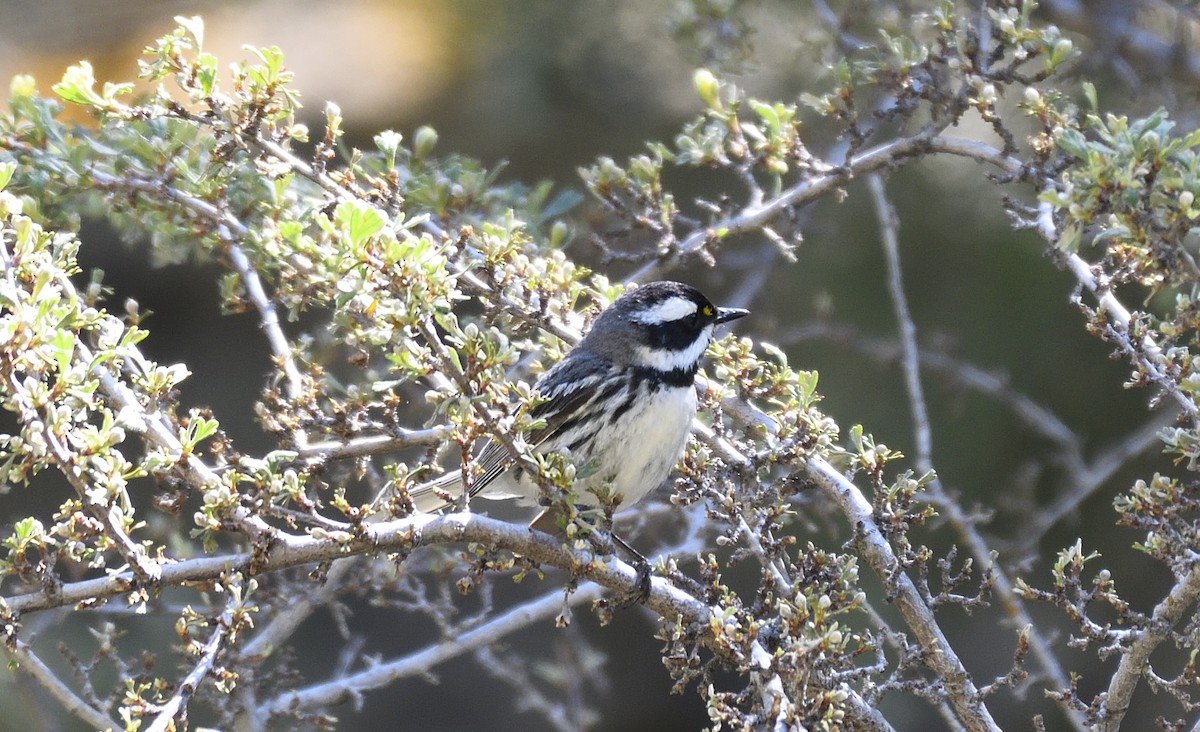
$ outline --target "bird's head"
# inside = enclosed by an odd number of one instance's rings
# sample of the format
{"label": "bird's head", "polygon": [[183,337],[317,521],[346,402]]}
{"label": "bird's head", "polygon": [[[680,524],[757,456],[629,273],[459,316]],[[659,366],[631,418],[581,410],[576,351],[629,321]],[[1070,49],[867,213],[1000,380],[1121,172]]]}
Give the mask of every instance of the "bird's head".
{"label": "bird's head", "polygon": [[580,346],[617,363],[625,363],[665,371],[695,371],[717,325],[743,317],[749,312],[739,308],[718,308],[694,287],[674,281],[659,281],[644,285],[622,295],[598,316]]}

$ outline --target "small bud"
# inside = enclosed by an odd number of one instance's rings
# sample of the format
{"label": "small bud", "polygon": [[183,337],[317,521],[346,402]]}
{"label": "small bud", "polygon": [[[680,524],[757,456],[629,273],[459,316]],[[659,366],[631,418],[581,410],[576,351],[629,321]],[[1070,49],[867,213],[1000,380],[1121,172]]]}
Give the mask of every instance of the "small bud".
{"label": "small bud", "polygon": [[1180,207],[1184,209],[1190,209],[1195,199],[1194,194],[1190,191],[1185,190],[1180,194],[1178,199]]}
{"label": "small bud", "polygon": [[1067,59],[1073,49],[1073,44],[1071,40],[1067,38],[1060,38],[1055,42],[1051,56],[1052,63],[1058,63]]}
{"label": "small bud", "polygon": [[1026,102],[1031,105],[1038,105],[1041,101],[1041,95],[1039,90],[1033,87],[1027,87],[1024,92],[1024,97]]}
{"label": "small bud", "polygon": [[552,249],[560,249],[565,241],[570,232],[569,226],[564,222],[560,220],[554,223],[550,231],[549,244]]}
{"label": "small bud", "polygon": [[37,94],[36,83],[35,79],[32,75],[24,74],[19,74],[12,77],[10,84],[10,95],[14,97],[22,97],[33,96]]}
{"label": "small bud", "polygon": [[438,142],[438,134],[433,127],[426,125],[418,128],[414,134],[414,155],[419,158],[423,158],[431,152]]}
{"label": "small bud", "polygon": [[403,135],[393,130],[384,130],[375,136],[373,141],[379,150],[390,156],[394,156],[400,145],[403,139]]}
{"label": "small bud", "polygon": [[21,215],[23,211],[23,200],[16,196],[7,192],[0,192],[0,216],[12,216]]}
{"label": "small bud", "polygon": [[714,74],[709,70],[702,68],[695,71],[693,78],[694,86],[698,95],[707,106],[715,111],[719,111],[722,107],[719,95],[720,84]]}

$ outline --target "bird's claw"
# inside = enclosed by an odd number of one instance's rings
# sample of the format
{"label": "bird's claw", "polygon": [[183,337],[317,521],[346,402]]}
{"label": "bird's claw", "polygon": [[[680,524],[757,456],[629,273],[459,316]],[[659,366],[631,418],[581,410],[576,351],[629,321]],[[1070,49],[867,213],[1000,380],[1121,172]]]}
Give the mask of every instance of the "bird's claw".
{"label": "bird's claw", "polygon": [[635,589],[629,593],[616,604],[615,609],[619,610],[643,603],[650,598],[652,585],[651,568],[648,562],[639,555],[638,559],[634,560],[633,565],[636,571],[635,584]]}
{"label": "bird's claw", "polygon": [[610,535],[615,544],[625,550],[632,558],[631,563],[635,570],[635,589],[624,598],[616,605],[616,609],[623,609],[636,604],[641,604],[650,598],[652,586],[651,567],[647,559],[639,552],[615,534]]}

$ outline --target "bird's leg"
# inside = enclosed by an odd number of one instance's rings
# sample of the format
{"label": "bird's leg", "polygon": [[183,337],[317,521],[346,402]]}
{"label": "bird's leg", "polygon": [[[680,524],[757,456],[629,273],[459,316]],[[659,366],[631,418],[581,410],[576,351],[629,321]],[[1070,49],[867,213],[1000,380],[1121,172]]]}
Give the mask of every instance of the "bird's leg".
{"label": "bird's leg", "polygon": [[539,531],[553,535],[558,535],[562,533],[558,520],[558,512],[550,507],[546,507],[528,524],[530,529]]}
{"label": "bird's leg", "polygon": [[651,591],[651,567],[647,559],[639,552],[612,531],[610,526],[609,535],[615,544],[624,550],[632,559],[632,564],[636,572],[636,589],[616,605],[616,609],[621,609],[645,602],[649,598]]}
{"label": "bird's leg", "polygon": [[[651,589],[651,566],[647,559],[639,552],[612,531],[611,516],[603,520],[604,530],[591,532],[588,536],[589,541],[597,551],[606,554],[614,554],[614,545],[626,553],[636,572],[636,589],[617,604],[615,609],[621,609],[644,602],[649,597]],[[558,521],[559,514],[552,508],[546,508],[529,524],[530,528],[548,533],[561,535],[562,531]]]}

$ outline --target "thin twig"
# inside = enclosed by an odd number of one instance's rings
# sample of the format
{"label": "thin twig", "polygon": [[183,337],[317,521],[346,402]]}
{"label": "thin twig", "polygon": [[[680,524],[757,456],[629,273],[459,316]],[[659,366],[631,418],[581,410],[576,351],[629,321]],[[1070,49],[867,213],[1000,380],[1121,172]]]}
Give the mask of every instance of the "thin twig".
{"label": "thin twig", "polygon": [[176,722],[186,711],[186,705],[209,673],[213,670],[219,652],[229,635],[233,630],[234,614],[241,601],[240,594],[232,588],[226,588],[229,596],[225,609],[215,622],[215,627],[198,661],[180,683],[171,698],[162,706],[152,722],[147,728],[147,732],[173,732],[176,728]]}
{"label": "thin twig", "polygon": [[1098,449],[1096,461],[1070,473],[1068,486],[1050,506],[1039,508],[1030,525],[1022,532],[1020,550],[1029,550],[1055,525],[1065,517],[1077,511],[1080,505],[1111,478],[1113,474],[1135,457],[1142,454],[1161,441],[1161,431],[1175,420],[1175,416],[1161,412],[1140,428],[1113,444]]}
{"label": "thin twig", "polygon": [[804,179],[758,205],[747,206],[737,213],[690,234],[670,250],[668,255],[648,263],[629,276],[628,280],[643,283],[657,278],[663,272],[679,264],[687,257],[700,251],[712,241],[718,230],[725,236],[755,230],[766,224],[790,208],[798,206],[826,195],[856,176],[874,171],[927,151],[932,137],[927,131],[912,136],[895,139],[851,157],[847,165],[830,172]]}
{"label": "thin twig", "polygon": [[[1162,71],[1194,84],[1200,80],[1200,55],[1178,41],[1165,39],[1151,31],[1129,22],[1115,22],[1109,16],[1113,8],[1121,8],[1125,3],[1090,3],[1079,0],[1045,0],[1040,4],[1054,22],[1089,37],[1113,38],[1118,41],[1110,52],[1120,54],[1125,77],[1132,76],[1131,65],[1122,58],[1128,56],[1137,67]],[[1178,16],[1165,23],[1163,27],[1176,28],[1190,27],[1186,32],[1194,32],[1195,20],[1185,17],[1191,12],[1189,7],[1180,8],[1176,4],[1164,2],[1158,6],[1170,8]],[[1134,76],[1125,80],[1135,84],[1137,80]]]}
{"label": "thin twig", "polygon": [[283,644],[315,610],[328,602],[342,587],[342,583],[353,570],[361,568],[361,560],[351,557],[333,563],[323,578],[320,586],[299,597],[293,597],[274,614],[268,623],[256,631],[252,639],[238,651],[242,658],[254,659],[259,664],[280,648]]}
{"label": "thin twig", "polygon": [[[1079,467],[1083,464],[1081,438],[1054,413],[1015,388],[1003,373],[994,373],[926,346],[919,351],[919,361],[922,369],[932,371],[964,388],[989,396],[1008,409],[1020,423],[1041,437],[1055,444],[1060,450],[1059,460],[1066,465]],[[781,345],[817,339],[830,340],[851,348],[884,364],[898,363],[903,349],[896,340],[869,337],[851,326],[824,322],[815,322],[783,331],[776,336],[776,342]]]}
{"label": "thin twig", "polygon": [[45,665],[26,643],[18,639],[12,644],[2,644],[11,657],[15,669],[28,675],[60,703],[65,710],[96,730],[113,730],[124,729],[124,725],[112,721],[105,712],[92,706],[64,684],[54,672]]}
{"label": "thin twig", "polygon": [[[214,225],[218,237],[225,249],[246,290],[246,295],[259,314],[259,320],[273,354],[285,374],[287,391],[290,398],[297,399],[303,394],[303,380],[275,308],[256,270],[238,242],[249,235],[249,229],[230,213],[169,185],[163,181],[114,175],[93,169],[91,176],[99,187],[135,191],[169,201]],[[298,443],[303,444],[303,435],[298,435]]]}
{"label": "thin twig", "polygon": [[901,364],[913,422],[915,449],[914,462],[920,472],[924,473],[933,470],[932,449],[932,435],[927,406],[920,377],[919,351],[916,340],[916,326],[910,310],[904,289],[899,250],[899,218],[887,197],[881,175],[876,172],[867,176],[868,188],[871,194],[880,228],[888,275],[888,288],[898,326],[898,334],[902,353]]}
{"label": "thin twig", "polygon": [[1117,732],[1130,705],[1131,699],[1139,681],[1148,668],[1150,654],[1171,635],[1171,629],[1200,599],[1200,568],[1193,568],[1185,576],[1177,577],[1177,582],[1168,595],[1154,609],[1151,621],[1123,653],[1117,669],[1110,681],[1102,709],[1101,732]]}
{"label": "thin twig", "polygon": [[[880,175],[872,174],[868,180],[880,222],[888,274],[889,289],[898,325],[903,356],[901,361],[914,427],[916,447],[914,462],[920,472],[927,473],[933,470],[932,437],[927,405],[920,379],[920,365],[915,326],[903,287],[897,234],[898,222],[887,198]],[[990,565],[1000,600],[1018,627],[1030,628],[1028,635],[1030,647],[1042,668],[1061,689],[1069,682],[1047,640],[1041,637],[1022,603],[1014,593],[1014,587],[1004,571],[995,563],[992,551],[958,501],[945,494],[940,479],[936,478],[929,485],[930,496],[982,566]],[[1085,729],[1083,716],[1063,702],[1059,704],[1079,732]]]}
{"label": "thin twig", "polygon": [[952,707],[970,731],[999,730],[969,674],[941,629],[933,613],[908,575],[898,570],[899,562],[889,542],[875,522],[871,504],[856,486],[824,459],[811,456],[806,463],[810,477],[841,510],[856,532],[858,544],[869,565],[882,581],[894,586],[896,597],[895,602],[910,629],[924,651],[927,665],[939,678]]}
{"label": "thin twig", "polygon": [[557,615],[564,607],[594,602],[602,596],[603,588],[589,582],[564,599],[563,593],[556,591],[511,609],[466,632],[461,633],[450,642],[440,639],[421,650],[389,662],[375,664],[363,671],[329,681],[287,691],[263,705],[262,710],[267,716],[331,706],[352,699],[369,690],[385,686],[401,678],[426,675],[433,667],[478,648],[490,645],[510,634]]}

